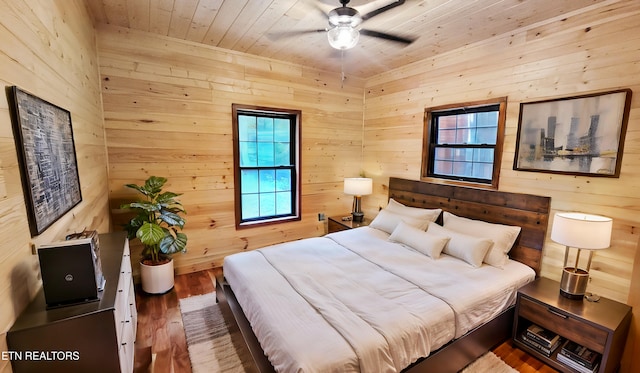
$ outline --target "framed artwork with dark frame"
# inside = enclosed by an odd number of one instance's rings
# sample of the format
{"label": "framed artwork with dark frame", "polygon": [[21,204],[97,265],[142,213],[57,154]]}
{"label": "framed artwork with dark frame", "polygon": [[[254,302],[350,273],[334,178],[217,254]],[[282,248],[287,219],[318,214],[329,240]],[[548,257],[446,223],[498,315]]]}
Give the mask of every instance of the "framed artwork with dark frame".
{"label": "framed artwork with dark frame", "polygon": [[625,136],[628,120],[632,93],[629,88],[605,92],[526,103],[521,102],[513,170],[517,170],[575,175],[606,177],[619,177]]}
{"label": "framed artwork with dark frame", "polygon": [[21,168],[23,188],[26,202],[31,236],[39,235],[61,217],[82,201],[70,112],[35,96],[15,86],[6,88],[9,99],[18,158]]}

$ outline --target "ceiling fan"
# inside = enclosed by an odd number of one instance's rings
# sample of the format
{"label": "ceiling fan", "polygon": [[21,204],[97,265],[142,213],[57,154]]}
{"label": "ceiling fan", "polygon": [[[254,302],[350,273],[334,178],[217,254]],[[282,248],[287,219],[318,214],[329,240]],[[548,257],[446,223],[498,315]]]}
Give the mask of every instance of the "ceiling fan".
{"label": "ceiling fan", "polygon": [[358,28],[362,23],[371,18],[405,3],[405,0],[398,0],[370,12],[362,14],[356,9],[348,6],[350,0],[340,0],[341,6],[331,10],[328,14],[324,14],[328,20],[328,27],[324,29],[305,31],[291,32],[294,34],[300,34],[314,32],[327,32],[329,44],[334,48],[340,50],[346,50],[355,47],[361,34],[367,36],[379,38],[408,45],[416,39],[414,39],[376,31]]}

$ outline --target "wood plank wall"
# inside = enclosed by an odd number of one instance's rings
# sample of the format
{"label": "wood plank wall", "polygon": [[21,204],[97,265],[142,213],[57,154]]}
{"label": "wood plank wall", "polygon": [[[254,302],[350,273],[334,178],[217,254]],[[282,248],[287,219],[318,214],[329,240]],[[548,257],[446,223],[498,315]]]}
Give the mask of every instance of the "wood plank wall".
{"label": "wood plank wall", "polygon": [[[219,266],[226,255],[275,243],[325,234],[325,222],[318,221],[318,213],[343,214],[350,212],[351,199],[342,193],[342,179],[347,176],[357,176],[362,169],[362,133],[363,81],[348,79],[341,89],[340,74],[310,70],[303,66],[280,62],[147,33],[103,25],[97,32],[109,163],[109,197],[116,227],[128,217],[118,209],[123,201],[134,196],[122,186],[126,183],[140,183],[151,175],[168,177],[167,190],[184,194],[180,198],[188,212],[185,232],[188,236],[188,254],[175,256],[177,271],[181,273]],[[234,216],[234,193],[231,108],[233,103],[302,110],[302,221],[236,231]]]}
{"label": "wood plank wall", "polygon": [[[640,219],[640,65],[640,2],[631,0],[605,2],[507,35],[502,35],[367,79],[365,94],[364,153],[364,169],[367,175],[374,177],[375,195],[364,197],[365,212],[374,212],[386,203],[386,185],[390,176],[420,179],[423,111],[428,107],[508,96],[506,132],[499,187],[503,191],[520,192],[550,196],[552,213],[559,211],[579,211],[608,216],[614,218],[614,230],[610,249],[597,252],[594,258],[588,290],[624,302],[630,301],[630,284],[633,272],[640,272],[640,263],[633,263],[638,246]],[[512,170],[520,102],[524,102],[629,87],[634,91],[620,178],[590,178],[517,171]],[[549,240],[550,228],[545,243],[542,276],[559,280],[565,248]]]}
{"label": "wood plank wall", "polygon": [[[71,112],[83,201],[38,237],[31,238],[27,221],[26,210],[6,94],[0,94],[0,238],[0,351],[7,351],[5,336],[17,316],[41,286],[37,256],[33,255],[31,246],[63,239],[66,234],[86,228],[106,232],[110,230],[110,218],[107,195],[107,161],[104,135],[95,32],[82,0],[51,1],[47,0],[0,0],[0,82],[3,88],[16,85]],[[11,370],[9,361],[1,359],[0,372],[7,372]]]}

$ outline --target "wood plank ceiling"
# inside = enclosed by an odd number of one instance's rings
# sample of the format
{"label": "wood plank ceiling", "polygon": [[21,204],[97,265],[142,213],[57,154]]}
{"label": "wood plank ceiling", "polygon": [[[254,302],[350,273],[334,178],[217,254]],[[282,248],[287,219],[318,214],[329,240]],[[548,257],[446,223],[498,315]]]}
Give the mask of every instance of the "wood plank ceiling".
{"label": "wood plank ceiling", "polygon": [[[338,0],[85,0],[96,25],[107,24],[164,35],[171,37],[304,65],[323,70],[339,72],[364,78],[442,53],[448,52],[472,43],[499,35],[549,19],[569,17],[574,11],[606,0],[407,0],[404,4],[363,22],[362,28],[409,37],[417,37],[416,41],[408,46],[363,35],[355,48],[345,51],[343,55],[329,46],[325,32],[304,34],[293,36],[282,36],[282,32],[325,29],[327,25],[326,13],[340,5]],[[348,4],[363,14],[389,4],[393,0],[353,0]]]}

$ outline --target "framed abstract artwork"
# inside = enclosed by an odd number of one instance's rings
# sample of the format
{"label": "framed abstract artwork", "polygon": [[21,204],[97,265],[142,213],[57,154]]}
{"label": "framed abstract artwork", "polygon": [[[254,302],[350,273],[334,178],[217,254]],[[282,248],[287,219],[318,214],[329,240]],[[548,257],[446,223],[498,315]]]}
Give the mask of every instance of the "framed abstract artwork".
{"label": "framed abstract artwork", "polygon": [[35,96],[13,85],[8,92],[14,130],[14,135],[21,171],[30,229],[32,236],[39,235],[82,200],[70,112]]}
{"label": "framed abstract artwork", "polygon": [[632,93],[629,88],[605,92],[520,104],[520,110],[513,170],[557,173],[562,174],[605,177],[619,177],[626,130],[629,114]]}

